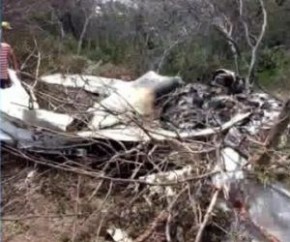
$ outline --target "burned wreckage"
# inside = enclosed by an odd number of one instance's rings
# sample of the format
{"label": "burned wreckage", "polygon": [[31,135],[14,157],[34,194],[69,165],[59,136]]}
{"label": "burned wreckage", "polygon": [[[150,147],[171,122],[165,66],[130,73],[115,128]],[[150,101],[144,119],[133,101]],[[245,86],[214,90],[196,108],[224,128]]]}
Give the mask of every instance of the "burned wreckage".
{"label": "burned wreckage", "polygon": [[[40,77],[37,85],[59,89],[64,88],[64,94],[71,91],[83,93],[78,99],[70,100],[70,106],[74,105],[75,110],[64,108],[61,104],[55,105],[51,108],[43,107],[32,86],[21,82],[12,69],[8,71],[13,84],[10,88],[1,89],[1,136],[2,145],[13,147],[24,152],[41,154],[64,155],[83,157],[92,152],[91,145],[94,140],[111,140],[123,143],[149,143],[154,141],[163,142],[174,140],[187,143],[196,140],[209,140],[212,136],[218,147],[219,157],[212,165],[214,172],[210,178],[214,187],[223,191],[223,199],[228,209],[234,210],[239,219],[240,225],[251,237],[260,241],[287,241],[290,236],[290,192],[281,184],[272,183],[265,185],[248,179],[247,175],[254,167],[249,160],[254,154],[252,147],[257,142],[262,143],[271,129],[277,122],[285,105],[280,101],[265,93],[247,90],[244,81],[233,72],[223,69],[214,72],[210,81],[206,83],[185,84],[180,77],[174,77],[162,76],[152,71],[131,82],[92,76],[68,75],[56,74]],[[174,180],[182,180],[189,176],[192,164],[188,164],[189,168],[180,166],[173,170],[141,177],[138,179],[156,184],[160,181],[159,177],[163,176],[162,181],[167,179],[167,174],[174,172]],[[81,104],[87,96],[92,96],[90,103]],[[162,190],[154,190],[159,194]]]}

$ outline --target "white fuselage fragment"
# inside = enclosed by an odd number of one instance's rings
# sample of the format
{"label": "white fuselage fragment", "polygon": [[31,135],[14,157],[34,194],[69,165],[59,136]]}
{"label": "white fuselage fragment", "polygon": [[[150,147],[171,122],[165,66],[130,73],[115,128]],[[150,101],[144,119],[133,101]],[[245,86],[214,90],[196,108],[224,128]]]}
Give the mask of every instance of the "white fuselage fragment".
{"label": "white fuselage fragment", "polygon": [[102,95],[109,95],[113,93],[118,90],[123,90],[125,91],[127,87],[132,85],[128,82],[122,81],[123,80],[102,77],[87,75],[73,74],[69,75],[61,74],[51,74],[53,75],[48,75],[40,77],[40,81],[49,84],[62,85],[60,86],[75,88],[80,88],[92,93],[96,93]]}
{"label": "white fuselage fragment", "polygon": [[[49,135],[49,132],[44,130],[51,130],[60,132],[66,130],[67,125],[72,122],[73,118],[65,114],[61,114],[39,109],[39,105],[35,100],[31,100],[29,95],[22,85],[15,72],[15,71],[9,69],[9,75],[13,84],[8,88],[0,89],[0,114],[1,124],[0,128],[1,134],[1,141],[12,144],[15,144],[19,147],[25,148],[30,147],[50,147],[51,144],[55,147],[66,143],[68,139],[59,137],[56,135]],[[34,109],[30,110],[29,101],[35,102],[33,104]],[[39,128],[43,131],[38,132]]]}
{"label": "white fuselage fragment", "polygon": [[152,90],[144,88],[127,88],[126,92],[118,92],[114,93],[105,99],[101,102],[96,104],[91,108],[87,111],[93,113],[93,117],[91,121],[88,126],[90,130],[97,130],[109,127],[117,124],[124,123],[129,123],[133,120],[134,114],[141,115],[139,116],[143,117],[152,115],[154,111],[154,94]]}
{"label": "white fuselage fragment", "polygon": [[226,195],[228,195],[230,188],[231,184],[236,182],[245,178],[244,171],[242,170],[246,167],[243,167],[247,164],[247,160],[243,157],[236,151],[229,147],[225,148],[221,150],[220,158],[217,162],[215,168],[215,169],[218,173],[212,177],[212,181],[215,186],[219,189],[223,189]]}
{"label": "white fuselage fragment", "polygon": [[143,117],[153,115],[153,106],[157,93],[168,90],[172,89],[183,81],[178,77],[172,77],[162,76],[152,71],[149,71],[139,78],[132,82],[128,82],[120,80],[86,75],[87,76],[77,75],[65,75],[57,74],[41,77],[40,80],[46,83],[62,85],[67,87],[82,88],[90,92],[96,93],[107,97],[86,111],[94,116],[88,125],[88,128],[93,131],[98,130],[119,124],[126,123],[133,118],[133,113]]}
{"label": "white fuselage fragment", "polygon": [[[0,111],[5,117],[3,118],[20,123],[23,125],[38,127],[49,129],[57,131],[66,131],[67,126],[73,121],[73,117],[66,114],[62,114],[53,112],[47,110],[39,109],[38,103],[31,99],[27,91],[25,90],[16,74],[14,70],[9,70],[9,75],[11,79],[12,83],[11,87],[3,89],[0,89],[0,96],[1,100],[0,105]],[[32,100],[34,109],[32,111],[30,108],[30,102]]]}

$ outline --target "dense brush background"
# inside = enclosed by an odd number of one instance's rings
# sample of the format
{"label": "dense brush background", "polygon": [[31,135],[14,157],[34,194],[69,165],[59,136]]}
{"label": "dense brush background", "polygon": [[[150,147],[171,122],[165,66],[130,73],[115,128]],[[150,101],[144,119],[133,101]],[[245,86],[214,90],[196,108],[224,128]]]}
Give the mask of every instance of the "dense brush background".
{"label": "dense brush background", "polygon": [[[23,71],[35,73],[38,56],[41,60],[40,67],[40,74],[55,72],[83,73],[117,77],[125,79],[132,79],[150,69],[156,70],[163,74],[179,74],[187,81],[194,81],[198,79],[206,79],[212,70],[219,67],[234,69],[233,56],[225,39],[213,25],[225,17],[233,26],[233,37],[238,46],[240,54],[239,58],[241,74],[245,75],[247,70],[251,51],[245,40],[245,35],[241,22],[238,17],[238,1],[231,0],[213,1],[182,0],[174,1],[116,1],[86,0],[80,1],[74,0],[58,1],[54,0],[44,1],[27,0],[23,1],[11,1],[4,2],[4,19],[10,21],[14,27],[14,31],[8,34],[7,39],[13,44],[19,59],[23,63]],[[256,78],[265,86],[270,88],[283,89],[290,86],[288,79],[290,74],[289,50],[290,46],[290,1],[283,1],[265,0],[268,17],[268,24],[266,34],[259,51]],[[258,1],[252,1],[246,0],[244,4],[244,17],[248,24],[251,34],[251,38],[256,39],[261,27],[262,14]]]}

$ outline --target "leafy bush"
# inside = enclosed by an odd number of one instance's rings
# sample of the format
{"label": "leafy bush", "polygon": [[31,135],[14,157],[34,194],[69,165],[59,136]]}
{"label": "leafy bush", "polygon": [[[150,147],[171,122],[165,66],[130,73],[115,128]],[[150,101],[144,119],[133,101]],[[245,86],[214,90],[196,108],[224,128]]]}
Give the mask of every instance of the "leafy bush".
{"label": "leafy bush", "polygon": [[290,75],[290,65],[289,58],[290,56],[285,49],[273,48],[270,49],[266,48],[261,51],[258,63],[257,71],[257,75],[262,85],[269,88],[273,88],[277,89],[282,88],[286,90],[290,88],[289,80],[288,79]]}

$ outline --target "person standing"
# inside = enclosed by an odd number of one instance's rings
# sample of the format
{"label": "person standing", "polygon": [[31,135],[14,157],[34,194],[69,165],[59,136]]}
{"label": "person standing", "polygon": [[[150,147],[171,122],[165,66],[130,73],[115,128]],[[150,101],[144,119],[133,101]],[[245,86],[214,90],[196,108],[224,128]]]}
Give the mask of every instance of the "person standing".
{"label": "person standing", "polygon": [[[0,56],[0,88],[6,88],[11,86],[11,81],[9,77],[8,70],[8,69],[12,64],[12,68],[16,71],[17,74],[19,71],[19,69],[16,57],[14,53],[14,51],[11,46],[8,43],[7,44],[3,38],[3,33],[1,37]],[[2,22],[1,25],[1,32],[4,33],[7,31],[12,30],[12,28],[9,22]]]}

